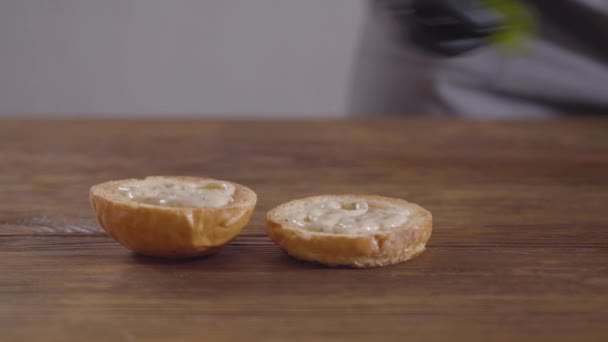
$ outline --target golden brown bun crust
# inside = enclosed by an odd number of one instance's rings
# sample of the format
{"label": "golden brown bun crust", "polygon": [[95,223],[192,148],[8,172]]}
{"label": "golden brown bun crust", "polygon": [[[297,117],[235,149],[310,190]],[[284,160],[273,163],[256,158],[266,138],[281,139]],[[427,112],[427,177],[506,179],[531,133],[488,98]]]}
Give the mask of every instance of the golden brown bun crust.
{"label": "golden brown bun crust", "polygon": [[[385,266],[405,261],[423,252],[426,244],[432,233],[432,214],[420,206],[403,200],[379,196],[365,195],[329,195],[310,197],[285,203],[269,211],[267,215],[267,232],[270,238],[286,252],[290,255],[298,259],[320,263],[332,266],[347,266],[361,268]],[[357,197],[361,199],[385,201],[405,206],[410,209],[416,220],[394,229],[377,231],[359,235],[332,234],[307,231],[278,219],[280,213],[290,206],[302,201],[308,202],[332,198],[337,199]]]}
{"label": "golden brown bun crust", "polygon": [[[112,190],[117,188],[120,184],[137,180],[135,179],[106,182],[93,186],[90,191],[90,200],[98,221],[101,226],[110,236],[130,250],[143,255],[177,258],[190,257],[215,253],[237,236],[250,220],[257,200],[256,194],[250,189],[238,184],[232,183],[235,187],[234,201],[221,208],[201,208],[167,207],[148,205],[126,200],[121,200],[112,195]],[[210,180],[210,178],[185,177],[162,177],[195,182]]]}

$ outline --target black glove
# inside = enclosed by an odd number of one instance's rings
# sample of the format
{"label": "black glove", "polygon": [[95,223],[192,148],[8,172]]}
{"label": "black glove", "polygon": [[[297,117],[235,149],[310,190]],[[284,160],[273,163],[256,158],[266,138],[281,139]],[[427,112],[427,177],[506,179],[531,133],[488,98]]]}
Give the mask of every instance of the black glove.
{"label": "black glove", "polygon": [[403,1],[390,1],[389,9],[410,41],[426,51],[442,56],[458,56],[487,44],[490,35],[505,28],[506,20],[502,14],[487,6],[478,0],[405,0]]}

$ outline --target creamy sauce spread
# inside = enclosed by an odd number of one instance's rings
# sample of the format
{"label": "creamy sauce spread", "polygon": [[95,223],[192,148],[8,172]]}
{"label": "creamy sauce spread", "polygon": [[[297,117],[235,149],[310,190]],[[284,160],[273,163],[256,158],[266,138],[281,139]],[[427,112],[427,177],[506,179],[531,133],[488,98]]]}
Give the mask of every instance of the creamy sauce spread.
{"label": "creamy sauce spread", "polygon": [[235,191],[235,187],[231,184],[217,181],[197,182],[196,183],[176,180],[172,179],[148,179],[122,185],[118,189],[130,199],[142,203],[154,205],[176,207],[206,207],[215,208],[224,206],[233,201],[233,195]]}
{"label": "creamy sauce spread", "polygon": [[348,234],[368,232],[399,227],[407,222],[410,213],[407,209],[389,204],[375,205],[370,205],[366,200],[330,200],[320,203],[316,203],[305,206],[290,218],[292,223],[307,230],[331,233],[343,233]]}

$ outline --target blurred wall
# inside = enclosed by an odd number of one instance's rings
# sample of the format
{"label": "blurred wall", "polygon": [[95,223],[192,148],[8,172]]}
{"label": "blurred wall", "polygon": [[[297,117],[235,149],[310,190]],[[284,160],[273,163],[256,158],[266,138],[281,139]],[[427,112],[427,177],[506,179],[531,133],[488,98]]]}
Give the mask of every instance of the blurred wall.
{"label": "blurred wall", "polygon": [[364,5],[360,0],[0,0],[0,114],[37,113],[86,114],[193,114],[198,113],[278,116],[288,114],[303,114],[341,116],[345,112],[349,75]]}

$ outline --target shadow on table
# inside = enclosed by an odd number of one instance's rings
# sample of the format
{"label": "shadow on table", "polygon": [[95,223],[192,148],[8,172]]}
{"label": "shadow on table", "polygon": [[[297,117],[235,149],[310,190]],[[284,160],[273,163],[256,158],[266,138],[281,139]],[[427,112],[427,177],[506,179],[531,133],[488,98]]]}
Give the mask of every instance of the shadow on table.
{"label": "shadow on table", "polygon": [[205,261],[213,258],[217,256],[217,254],[198,256],[183,258],[167,258],[151,256],[143,255],[135,253],[131,253],[130,257],[136,264],[143,265],[166,265],[189,264],[196,263]]}
{"label": "shadow on table", "polygon": [[154,268],[162,269],[166,267],[173,268],[182,268],[199,267],[209,269],[220,269],[228,271],[245,270],[265,270],[280,271],[301,269],[302,270],[345,269],[351,269],[348,267],[329,267],[325,265],[299,260],[290,256],[279,249],[271,252],[257,253],[253,251],[248,251],[242,246],[229,246],[215,254],[183,258],[166,258],[142,255],[134,253],[131,253],[129,258],[134,264],[144,266],[151,266]]}

